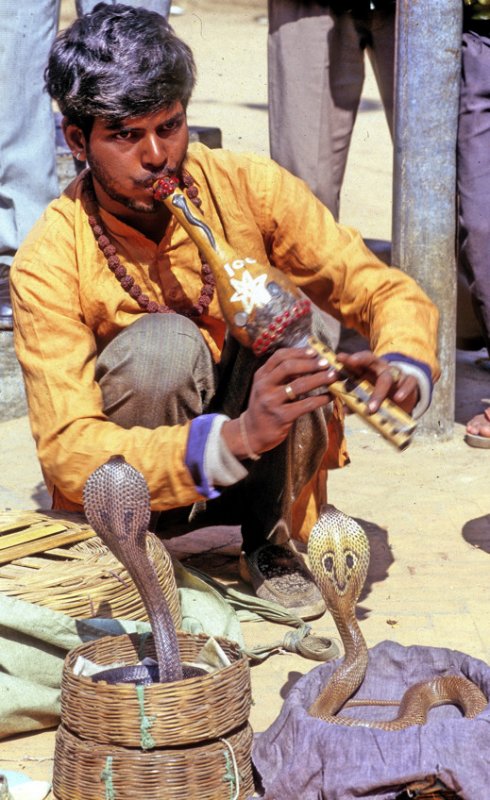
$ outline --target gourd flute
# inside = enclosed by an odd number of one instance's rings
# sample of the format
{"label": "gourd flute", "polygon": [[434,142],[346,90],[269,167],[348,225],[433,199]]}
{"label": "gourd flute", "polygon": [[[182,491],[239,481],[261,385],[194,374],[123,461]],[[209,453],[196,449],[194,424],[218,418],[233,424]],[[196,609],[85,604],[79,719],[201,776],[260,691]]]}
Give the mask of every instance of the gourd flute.
{"label": "gourd flute", "polygon": [[401,451],[410,444],[416,424],[412,417],[386,397],[377,412],[369,413],[368,405],[373,389],[372,384],[349,373],[337,359],[334,351],[314,336],[311,331],[311,303],[284,273],[269,264],[261,264],[245,254],[237,254],[222,236],[211,230],[200,211],[194,207],[190,208],[188,199],[179,187],[177,178],[169,177],[155,182],[153,187],[155,198],[165,204],[189,235],[209,265],[215,278],[217,294],[223,315],[231,333],[241,344],[252,349],[258,357],[281,347],[310,346],[334,368],[339,372],[339,379],[328,386],[328,392],[337,397],[352,411],[360,415],[385,438]]}

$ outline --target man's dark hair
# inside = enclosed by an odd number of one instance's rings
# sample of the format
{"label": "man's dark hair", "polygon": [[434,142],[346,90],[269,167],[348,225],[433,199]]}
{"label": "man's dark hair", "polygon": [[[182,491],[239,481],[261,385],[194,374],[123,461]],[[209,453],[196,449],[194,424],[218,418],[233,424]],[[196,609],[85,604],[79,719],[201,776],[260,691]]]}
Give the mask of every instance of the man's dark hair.
{"label": "man's dark hair", "polygon": [[179,101],[186,107],[195,84],[195,65],[191,49],[176,36],[163,16],[145,9],[116,4],[98,3],[90,14],[81,17],[58,35],[52,47],[45,76],[47,90],[69,122],[78,125],[88,137],[96,116],[112,121],[145,114],[168,107]]}

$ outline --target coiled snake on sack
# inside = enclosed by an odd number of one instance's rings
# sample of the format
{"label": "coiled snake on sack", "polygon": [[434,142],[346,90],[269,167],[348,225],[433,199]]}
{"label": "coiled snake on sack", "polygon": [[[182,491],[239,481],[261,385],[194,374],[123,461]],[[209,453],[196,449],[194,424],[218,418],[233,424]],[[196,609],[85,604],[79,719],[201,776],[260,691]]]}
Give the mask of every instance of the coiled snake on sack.
{"label": "coiled snake on sack", "polygon": [[175,626],[155,568],[147,553],[146,540],[150,518],[150,500],[148,488],[143,475],[126,462],[122,456],[114,456],[90,475],[84,487],[84,509],[88,522],[130,574],[145,606],[152,630],[158,666],[132,665],[113,667],[95,674],[92,680],[113,683],[163,683],[177,681],[203,674],[204,670],[181,662]]}
{"label": "coiled snake on sack", "polygon": [[475,684],[463,676],[444,676],[416,684],[409,688],[401,698],[397,718],[387,721],[374,721],[338,716],[338,712],[344,707],[351,705],[394,705],[393,703],[375,700],[347,702],[363,682],[368,663],[368,650],[355,616],[355,607],[366,578],[369,562],[369,542],[365,533],[356,522],[331,505],[325,505],[322,509],[308,541],[308,553],[311,569],[329,610],[333,617],[345,649],[345,657],[310,708],[308,713],[330,723],[389,730],[398,730],[414,725],[425,725],[430,708],[450,703],[459,706],[467,718],[475,718],[487,705],[487,698]]}

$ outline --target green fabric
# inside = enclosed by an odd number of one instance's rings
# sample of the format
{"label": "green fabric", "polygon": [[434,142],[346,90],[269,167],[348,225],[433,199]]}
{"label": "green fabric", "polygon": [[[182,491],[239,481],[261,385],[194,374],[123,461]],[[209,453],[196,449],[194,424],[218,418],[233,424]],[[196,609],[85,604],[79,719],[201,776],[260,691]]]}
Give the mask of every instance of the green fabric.
{"label": "green fabric", "polygon": [[188,570],[177,560],[172,560],[177,585],[182,616],[182,629],[188,632],[196,634],[204,632],[213,636],[221,636],[233,640],[243,647],[244,643],[239,620],[233,609],[217,590],[216,584],[211,585],[203,580],[204,574]]}
{"label": "green fabric", "polygon": [[65,615],[40,606],[0,594],[0,738],[23,732],[53,727],[58,724],[60,712],[60,686],[64,659],[68,651],[84,642],[110,635],[135,632],[140,633],[150,630],[148,623],[112,620],[75,620]]}

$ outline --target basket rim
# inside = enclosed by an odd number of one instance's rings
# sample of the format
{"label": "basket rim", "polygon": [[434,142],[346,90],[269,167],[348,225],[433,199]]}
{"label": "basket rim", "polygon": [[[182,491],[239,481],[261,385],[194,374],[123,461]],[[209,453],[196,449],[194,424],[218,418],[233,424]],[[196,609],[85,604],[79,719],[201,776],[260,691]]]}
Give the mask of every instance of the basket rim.
{"label": "basket rim", "polygon": [[[134,683],[107,683],[103,681],[95,683],[90,676],[75,675],[73,667],[78,657],[84,655],[84,652],[102,644],[124,640],[131,643],[143,640],[146,646],[153,641],[153,634],[149,631],[147,634],[131,633],[125,633],[115,636],[106,636],[83,643],[70,650],[65,658],[63,673],[67,673],[71,678],[91,687],[97,685],[105,688],[127,686],[134,686]],[[215,639],[218,643],[233,651],[233,659],[231,664],[217,669],[215,671],[169,683],[157,683],[145,685],[145,691],[155,687],[162,687],[167,685],[184,684],[189,685],[194,683],[198,684],[218,673],[223,674],[232,669],[236,669],[238,664],[249,666],[249,658],[240,648],[239,644],[232,640],[203,633],[195,634],[177,630],[177,638],[179,643],[186,640],[198,640],[204,644],[211,638]]]}

